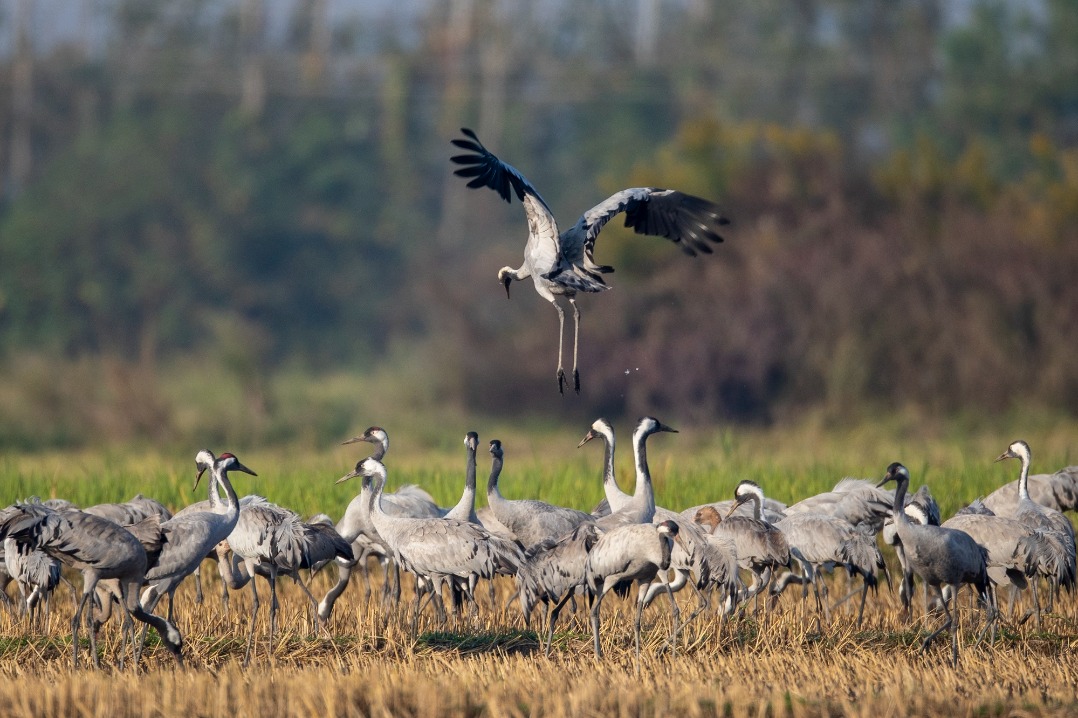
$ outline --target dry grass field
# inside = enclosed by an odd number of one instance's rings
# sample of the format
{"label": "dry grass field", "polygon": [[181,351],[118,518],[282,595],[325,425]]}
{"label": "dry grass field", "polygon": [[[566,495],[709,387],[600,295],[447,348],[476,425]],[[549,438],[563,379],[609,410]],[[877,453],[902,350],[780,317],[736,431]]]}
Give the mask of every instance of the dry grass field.
{"label": "dry grass field", "polygon": [[[1078,712],[1078,637],[1074,616],[1078,604],[1069,597],[1037,632],[1030,622],[1020,627],[1005,621],[995,644],[976,643],[981,614],[963,609],[960,667],[951,668],[946,634],[922,656],[919,643],[925,623],[901,621],[897,599],[884,587],[869,603],[863,628],[855,629],[853,605],[840,609],[819,632],[811,610],[803,620],[796,595],[785,596],[770,617],[737,616],[724,624],[711,612],[685,628],[675,657],[663,648],[671,620],[668,606],[659,601],[645,613],[643,660],[638,672],[632,651],[630,603],[612,599],[603,604],[604,661],[594,660],[584,611],[559,624],[552,656],[546,659],[534,633],[522,630],[518,608],[492,615],[487,605],[479,618],[464,617],[441,627],[426,619],[413,639],[403,613],[383,614],[377,600],[367,603],[350,587],[324,632],[312,632],[302,594],[295,586],[282,589],[282,629],[270,652],[264,607],[255,657],[247,669],[242,668],[248,593],[233,595],[229,614],[223,614],[212,587],[207,602],[196,607],[190,587],[183,589],[177,606],[188,665],[181,671],[163,649],[151,647],[138,671],[116,669],[118,642],[114,624],[101,629],[102,670],[70,668],[69,590],[61,588],[46,637],[36,635],[7,615],[2,618],[0,714],[7,716],[55,715],[135,716],[140,715],[450,716],[727,715],[1072,715]],[[315,578],[316,594],[328,588],[329,576]],[[837,576],[832,596],[842,594],[847,579]],[[499,601],[507,598],[511,583],[499,584]]]}
{"label": "dry grass field", "polygon": [[[358,581],[344,594],[324,629],[313,627],[304,594],[288,580],[282,582],[278,639],[269,646],[265,583],[256,657],[242,668],[250,592],[233,593],[227,614],[220,607],[215,567],[206,563],[206,601],[196,606],[190,581],[180,588],[176,609],[187,665],[179,670],[153,636],[139,669],[117,669],[118,629],[112,622],[99,635],[102,670],[70,668],[71,588],[59,586],[47,630],[33,630],[6,610],[0,610],[0,715],[5,716],[396,716],[597,716],[1078,715],[1078,596],[1065,595],[1039,631],[1030,620],[1020,626],[1005,615],[994,643],[976,641],[983,618],[962,593],[961,657],[957,670],[951,667],[947,633],[922,656],[919,643],[938,618],[905,620],[896,594],[884,585],[869,600],[863,627],[855,628],[855,599],[835,610],[832,622],[818,627],[812,604],[803,616],[798,592],[789,591],[769,615],[743,611],[724,623],[713,610],[683,629],[675,656],[662,646],[672,623],[668,604],[659,600],[644,613],[643,665],[634,665],[631,602],[611,596],[603,604],[604,661],[594,660],[585,611],[562,613],[551,657],[545,658],[536,633],[525,631],[517,604],[495,612],[480,588],[481,613],[437,625],[428,612],[413,638],[407,621],[408,578],[401,609],[383,610],[377,595],[381,571],[372,564],[376,598],[365,602]],[[808,431],[777,442],[766,434],[677,435],[654,442],[650,454],[660,502],[677,508],[708,496],[726,497],[740,476],[755,476],[775,497],[786,501],[827,488],[840,474],[880,474],[889,459],[903,459],[914,472],[914,487],[926,475],[947,516],[959,504],[1013,477],[1013,468],[990,463],[1013,436],[992,434],[930,440],[913,434],[875,430],[824,436]],[[178,506],[190,500],[193,450],[182,458],[152,454],[6,456],[0,463],[11,500],[32,494],[73,496],[80,503],[125,500],[138,489]],[[263,453],[228,446],[261,475],[238,487],[241,493],[258,492],[307,514],[317,509],[338,517],[356,487],[332,484],[355,461],[353,446],[324,452]],[[528,443],[505,432],[512,459],[502,484],[507,496],[536,495],[584,508],[601,494],[598,452],[570,451],[580,437],[568,432]],[[418,456],[404,436],[389,457],[391,488],[407,481],[421,483],[444,505],[459,491],[464,454],[456,444]],[[1073,426],[1025,434],[1035,448],[1035,471],[1074,462],[1069,443]],[[543,467],[542,446],[567,446],[562,465]],[[311,591],[320,597],[337,577],[332,566],[312,580]],[[832,603],[858,584],[836,575],[830,579]],[[512,582],[501,578],[496,588],[502,605],[512,591]],[[618,455],[619,477],[626,484],[628,456]],[[695,600],[683,593],[678,601],[686,616]],[[895,576],[894,556],[885,548]]]}

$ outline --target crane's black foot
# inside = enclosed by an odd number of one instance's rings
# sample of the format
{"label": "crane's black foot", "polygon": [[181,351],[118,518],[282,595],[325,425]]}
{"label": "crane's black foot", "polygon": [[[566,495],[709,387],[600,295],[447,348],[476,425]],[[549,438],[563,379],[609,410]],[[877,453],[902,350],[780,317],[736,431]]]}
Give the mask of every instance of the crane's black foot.
{"label": "crane's black foot", "polygon": [[574,389],[576,394],[579,395],[580,393],[580,381],[579,374],[578,370],[574,368],[573,374],[574,380]]}
{"label": "crane's black foot", "polygon": [[567,384],[567,382],[564,370],[560,366],[557,371],[557,377],[559,389],[560,394],[564,395],[564,389]]}

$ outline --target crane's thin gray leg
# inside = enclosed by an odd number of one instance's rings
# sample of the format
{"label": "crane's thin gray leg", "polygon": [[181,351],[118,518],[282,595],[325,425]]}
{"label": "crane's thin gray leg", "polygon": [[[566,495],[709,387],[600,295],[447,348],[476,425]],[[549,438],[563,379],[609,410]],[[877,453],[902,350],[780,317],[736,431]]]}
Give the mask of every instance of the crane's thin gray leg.
{"label": "crane's thin gray leg", "polygon": [[559,389],[559,393],[564,394],[564,388],[566,384],[566,379],[562,361],[563,351],[564,322],[565,318],[564,311],[555,299],[551,302],[557,311],[559,316],[559,339],[557,377]]}
{"label": "crane's thin gray leg", "polygon": [[254,642],[255,630],[255,624],[259,606],[259,600],[256,585],[256,581],[253,576],[253,565],[249,567],[252,575],[250,582],[252,597],[252,605],[249,624],[249,631],[246,651],[243,666],[247,667],[249,663]]}
{"label": "crane's thin gray leg", "polygon": [[867,597],[867,594],[869,587],[867,580],[862,576],[863,583],[860,606],[858,615],[857,626],[859,630],[862,626],[863,614]]}
{"label": "crane's thin gray leg", "polygon": [[602,659],[602,652],[600,644],[600,617],[599,615],[601,602],[607,591],[605,581],[591,608],[590,615],[590,619],[593,635],[594,650],[596,659]]}
{"label": "crane's thin gray leg", "polygon": [[[951,628],[953,619],[949,608],[944,601],[943,607],[945,620],[944,624],[928,635],[922,645],[922,654],[926,651],[934,638],[942,632]],[[952,596],[952,602],[957,610],[957,596]]]}
{"label": "crane's thin gray leg", "polygon": [[78,665],[78,651],[79,647],[78,640],[78,636],[83,610],[93,592],[93,587],[91,586],[89,591],[84,590],[83,594],[71,623],[72,633],[73,667],[77,669]]}
{"label": "crane's thin gray leg", "polygon": [[687,626],[699,615],[705,611],[710,607],[710,600],[706,594],[698,589],[694,583],[690,581],[689,585],[691,586],[697,596],[698,602],[697,606],[685,621],[678,629],[679,631]]}
{"label": "crane's thin gray leg", "polygon": [[[270,615],[269,652],[271,659],[274,654],[274,638],[276,630],[276,617],[278,606],[276,591],[277,575],[277,568],[276,564],[271,563],[269,567],[270,574],[269,579],[271,594]],[[253,577],[251,582],[254,583]]]}
{"label": "crane's thin gray leg", "polygon": [[642,581],[638,581],[638,594],[634,619],[635,670],[638,676],[640,672],[641,654],[640,642],[641,644],[641,622],[642,614],[648,583]]}
{"label": "crane's thin gray leg", "polygon": [[418,621],[421,608],[421,598],[424,591],[421,578],[417,574],[416,579],[416,583],[413,600],[411,630],[412,637],[415,638],[418,634]]}
{"label": "crane's thin gray leg", "polygon": [[195,568],[194,572],[192,574],[195,586],[195,603],[199,605],[203,603],[204,598],[201,579],[201,566]]}
{"label": "crane's thin gray leg", "polygon": [[570,297],[569,301],[572,307],[574,315],[574,339],[573,362],[573,369],[574,389],[576,394],[580,394],[580,381],[578,367],[578,346],[580,318],[580,312],[577,306],[574,298]]}
{"label": "crane's thin gray leg", "polygon": [[957,669],[958,661],[958,637],[960,624],[959,609],[957,597],[952,601],[953,621],[953,625],[951,630],[952,634],[952,666]]}
{"label": "crane's thin gray leg", "polygon": [[548,616],[548,637],[546,646],[545,655],[549,657],[555,625],[562,608],[569,602],[573,595],[573,589],[569,589],[561,598],[550,610]]}
{"label": "crane's thin gray leg", "polygon": [[[671,657],[676,657],[676,650],[678,634],[681,627],[680,622],[680,611],[678,606],[674,597],[674,592],[666,581],[662,581],[671,604],[672,610],[673,624],[670,638],[671,652]],[[698,597],[703,599],[692,580],[687,582],[697,594]]]}

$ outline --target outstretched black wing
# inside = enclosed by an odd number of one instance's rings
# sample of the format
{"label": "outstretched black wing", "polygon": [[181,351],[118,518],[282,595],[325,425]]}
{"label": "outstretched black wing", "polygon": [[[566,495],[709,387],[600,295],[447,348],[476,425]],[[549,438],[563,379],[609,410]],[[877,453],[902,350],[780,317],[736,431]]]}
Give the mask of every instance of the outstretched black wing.
{"label": "outstretched black wing", "polygon": [[474,188],[485,187],[493,189],[506,201],[511,203],[510,187],[515,192],[519,200],[523,201],[526,193],[537,197],[545,206],[545,203],[531,184],[517,169],[504,162],[484,147],[472,130],[461,127],[461,132],[469,139],[455,139],[451,141],[453,145],[469,151],[468,154],[456,155],[450,158],[452,162],[463,166],[453,173],[459,176],[469,178],[468,187]]}

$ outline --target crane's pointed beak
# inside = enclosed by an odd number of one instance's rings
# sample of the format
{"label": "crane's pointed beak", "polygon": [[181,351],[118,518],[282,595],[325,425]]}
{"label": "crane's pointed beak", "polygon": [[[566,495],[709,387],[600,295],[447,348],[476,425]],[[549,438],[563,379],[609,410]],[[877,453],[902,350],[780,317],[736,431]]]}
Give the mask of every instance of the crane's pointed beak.
{"label": "crane's pointed beak", "polygon": [[737,497],[726,514],[726,515],[721,518],[725,519],[729,518],[736,510],[739,507],[747,501],[748,499],[741,497]]}
{"label": "crane's pointed beak", "polygon": [[341,445],[347,445],[351,444],[366,441],[365,437],[361,436],[356,436],[342,442]]}
{"label": "crane's pointed beak", "polygon": [[876,488],[881,488],[887,484],[893,477],[889,474],[882,479],[876,486]]}
{"label": "crane's pointed beak", "polygon": [[658,430],[660,431],[674,433],[679,433],[678,430],[671,427],[665,424],[659,423]]}
{"label": "crane's pointed beak", "polygon": [[510,299],[510,285],[513,280],[512,276],[506,274],[501,280],[504,287],[508,299]]}
{"label": "crane's pointed beak", "polygon": [[577,448],[581,447],[590,441],[598,437],[598,434],[593,430],[589,430],[589,431],[579,443],[578,442]]}
{"label": "crane's pointed beak", "polygon": [[1009,450],[1008,450],[996,458],[993,463],[999,462],[1009,458],[1015,458],[1015,455]]}
{"label": "crane's pointed beak", "polygon": [[201,477],[204,473],[206,469],[206,466],[201,466],[198,471],[196,475],[196,481],[195,479],[193,490],[197,490]]}
{"label": "crane's pointed beak", "polygon": [[335,484],[339,484],[344,482],[352,478],[359,476],[360,472],[357,470],[353,470],[335,481]]}
{"label": "crane's pointed beak", "polygon": [[253,476],[258,476],[257,473],[252,470],[241,463],[237,461],[235,465],[231,469],[231,470],[243,472]]}

